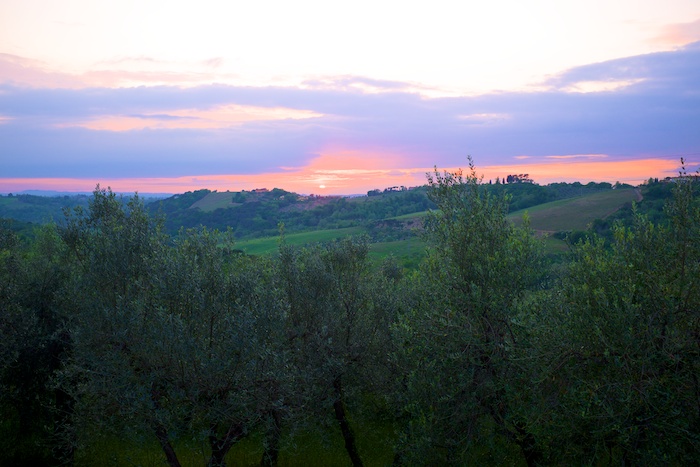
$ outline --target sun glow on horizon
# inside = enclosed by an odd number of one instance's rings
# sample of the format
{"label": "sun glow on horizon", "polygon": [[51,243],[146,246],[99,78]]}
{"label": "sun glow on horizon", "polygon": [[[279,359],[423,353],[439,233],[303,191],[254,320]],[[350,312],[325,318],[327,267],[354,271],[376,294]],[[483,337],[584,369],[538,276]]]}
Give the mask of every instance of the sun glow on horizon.
{"label": "sun glow on horizon", "polygon": [[[348,195],[363,194],[372,189],[381,189],[393,186],[418,186],[426,184],[426,174],[433,173],[434,168],[378,168],[358,169],[349,167],[327,166],[328,160],[321,157],[309,166],[280,172],[248,175],[229,174],[152,178],[44,178],[0,179],[0,186],[3,193],[16,193],[26,190],[44,190],[74,192],[91,192],[98,183],[103,187],[109,187],[116,192],[167,193],[173,194],[202,189],[221,191],[235,191],[250,190],[261,187],[278,188],[302,194],[314,193],[318,189],[326,190],[328,195]],[[558,182],[619,182],[637,185],[652,177],[663,178],[678,175],[679,162],[674,160],[646,158],[620,161],[595,160],[581,161],[560,160],[521,164],[477,166],[477,174],[483,177],[483,183],[517,173],[528,173],[535,182],[542,185]],[[446,171],[451,172],[458,171],[458,167],[448,168],[437,168],[439,172]],[[687,162],[691,168],[699,162]]]}

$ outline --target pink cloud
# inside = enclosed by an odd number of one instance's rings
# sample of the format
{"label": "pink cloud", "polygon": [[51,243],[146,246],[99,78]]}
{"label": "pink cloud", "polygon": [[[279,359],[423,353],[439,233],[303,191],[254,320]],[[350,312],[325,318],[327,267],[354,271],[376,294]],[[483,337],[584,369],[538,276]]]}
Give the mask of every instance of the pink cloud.
{"label": "pink cloud", "polygon": [[[237,174],[150,178],[81,179],[75,178],[42,178],[0,179],[1,192],[16,192],[32,189],[64,191],[92,191],[98,182],[103,188],[108,186],[117,192],[168,193],[180,193],[204,188],[221,191],[238,191],[259,188],[279,188],[303,194],[362,194],[372,189],[394,186],[418,186],[426,183],[426,174],[433,172],[434,168],[418,167],[391,167],[397,160],[391,155],[374,154],[372,158],[364,159],[349,151],[345,153],[320,155],[306,167],[288,168],[281,172],[243,175]],[[622,161],[580,160],[561,160],[522,164],[477,166],[477,173],[483,175],[486,182],[512,174],[528,173],[537,183],[607,181],[613,183],[617,181],[636,185],[652,177],[661,178],[677,174],[679,161],[649,158]],[[437,170],[456,171],[455,167]]]}
{"label": "pink cloud", "polygon": [[591,155],[595,157],[587,156],[588,160],[580,160],[580,155],[569,158],[560,156],[554,161],[545,161],[525,164],[503,165],[495,165],[483,167],[482,170],[486,179],[492,179],[518,173],[528,173],[535,182],[541,184],[578,181],[584,183],[592,181],[601,182],[606,181],[612,183],[618,181],[635,185],[639,184],[651,177],[663,178],[667,176],[672,176],[678,174],[679,161],[675,160],[651,158],[643,158],[631,160],[598,160],[607,157],[604,155]]}
{"label": "pink cloud", "polygon": [[55,125],[60,128],[71,127],[80,127],[93,130],[110,131],[127,131],[149,129],[220,129],[255,121],[297,120],[322,117],[322,114],[308,110],[279,107],[264,107],[232,104],[219,106],[209,110],[185,109],[163,112],[151,112],[135,116],[109,115],[96,117],[81,121]]}
{"label": "pink cloud", "polygon": [[19,86],[53,88],[79,88],[84,87],[86,83],[79,77],[72,75],[51,70],[47,65],[42,62],[10,54],[0,53],[0,83]]}
{"label": "pink cloud", "polygon": [[126,87],[144,85],[163,85],[192,86],[215,83],[240,81],[240,76],[236,74],[213,72],[223,64],[222,58],[214,58],[198,63],[199,71],[177,72],[170,69],[181,68],[179,64],[160,61],[149,57],[126,57],[98,64],[104,69],[95,69],[79,74],[66,72],[53,69],[47,64],[41,61],[10,54],[0,53],[0,83],[26,87],[76,89],[90,87]]}
{"label": "pink cloud", "polygon": [[664,27],[660,35],[651,40],[655,43],[658,43],[669,46],[681,46],[700,40],[700,19],[691,22],[671,24]]}

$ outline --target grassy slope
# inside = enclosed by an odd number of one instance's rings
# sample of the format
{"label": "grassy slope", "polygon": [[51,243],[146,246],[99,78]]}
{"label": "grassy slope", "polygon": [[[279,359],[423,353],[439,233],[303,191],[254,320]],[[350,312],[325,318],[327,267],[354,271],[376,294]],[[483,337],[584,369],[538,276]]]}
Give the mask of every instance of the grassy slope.
{"label": "grassy slope", "polygon": [[[605,191],[581,197],[555,201],[511,213],[508,217],[517,224],[522,224],[523,216],[527,213],[530,219],[531,228],[537,233],[545,235],[561,231],[585,230],[592,221],[599,218],[603,219],[610,215],[629,202],[638,200],[636,189],[619,189],[617,190]],[[567,251],[569,247],[565,241],[549,236],[545,236],[545,253],[550,254],[559,254]]]}
{"label": "grassy slope", "polygon": [[512,213],[508,216],[517,224],[522,223],[522,217],[527,212],[530,218],[531,226],[534,230],[542,232],[553,232],[571,230],[585,230],[592,221],[598,218],[605,218],[627,203],[637,199],[635,189],[620,189],[595,193],[590,195],[547,203]]}
{"label": "grassy slope", "polygon": [[205,212],[213,211],[219,208],[226,208],[234,206],[232,200],[234,193],[226,191],[228,192],[213,192],[208,194],[203,198],[193,204],[190,208],[198,208]]}
{"label": "grassy slope", "polygon": [[[287,243],[291,245],[302,245],[328,241],[350,235],[357,235],[363,233],[362,227],[351,227],[342,229],[322,230],[289,234],[285,235]],[[279,236],[271,237],[259,238],[237,242],[236,247],[247,254],[254,255],[258,255],[274,253],[278,249],[280,238]]]}
{"label": "grassy slope", "polygon": [[[370,247],[369,257],[378,262],[390,255],[399,259],[407,266],[417,266],[425,253],[425,244],[420,238],[414,237],[409,239],[387,242],[373,243]],[[323,230],[291,234],[286,234],[286,242],[291,245],[300,246],[337,239],[350,235],[360,235],[364,232],[361,226],[341,229]],[[236,243],[237,248],[251,255],[261,255],[274,254],[278,250],[280,238],[276,236],[242,241]]]}
{"label": "grassy slope", "polygon": [[[528,212],[533,230],[543,234],[569,230],[585,230],[590,223],[597,218],[604,218],[611,214],[628,202],[636,200],[635,189],[623,189],[600,192],[581,197],[555,201],[512,213],[508,217],[517,224],[521,224],[523,215]],[[404,240],[372,244],[370,255],[376,261],[391,254],[409,264],[416,264],[424,254],[425,244],[417,237]],[[300,245],[331,240],[348,235],[357,235],[363,232],[361,227],[344,229],[324,230],[287,235],[287,242],[293,245]],[[278,249],[279,237],[269,237],[239,242],[237,247],[249,254],[257,255],[274,253]],[[566,242],[548,236],[545,240],[546,253],[553,254],[568,250]],[[395,219],[406,220],[425,217],[426,211],[396,217]]]}

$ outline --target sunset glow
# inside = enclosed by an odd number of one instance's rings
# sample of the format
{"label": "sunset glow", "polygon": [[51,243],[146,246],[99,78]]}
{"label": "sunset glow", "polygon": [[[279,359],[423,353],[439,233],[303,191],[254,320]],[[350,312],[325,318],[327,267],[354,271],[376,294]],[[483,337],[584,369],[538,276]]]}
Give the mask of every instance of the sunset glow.
{"label": "sunset glow", "polygon": [[[53,178],[31,179],[0,179],[0,185],[9,192],[15,193],[40,187],[44,190],[90,192],[99,184],[103,187],[110,187],[114,192],[134,193],[181,193],[205,188],[218,191],[231,191],[252,190],[258,188],[281,188],[302,194],[321,194],[319,190],[326,194],[354,195],[363,194],[372,189],[400,186],[410,187],[424,185],[428,175],[434,172],[434,168],[414,168],[365,170],[361,171],[324,168],[322,164],[317,163],[310,167],[277,173],[246,175],[205,175],[193,177],[115,179],[69,179]],[[618,182],[637,185],[651,178],[661,178],[677,176],[680,168],[677,162],[661,159],[645,159],[622,161],[601,161],[538,163],[523,165],[487,166],[479,169],[478,173],[486,184],[498,178],[503,179],[510,174],[527,173],[538,184],[579,181],[585,183],[592,181],[613,183]],[[438,168],[440,172],[447,171],[454,172],[465,167]],[[328,182],[318,184],[322,180]]]}
{"label": "sunset glow", "polygon": [[206,0],[196,5],[160,1],[138,2],[7,0],[0,3],[0,194],[25,190],[91,191],[97,183],[125,192],[176,193],[197,189],[230,190],[277,187],[302,193],[357,194],[376,188],[424,185],[426,171],[464,167],[469,154],[486,181],[514,173],[528,173],[539,184],[561,181],[600,181],[633,183],[675,175],[683,157],[690,172],[700,166],[700,3],[692,0],[567,3],[549,1],[474,3],[439,0],[429,6],[360,0],[345,8],[319,1],[240,3]]}

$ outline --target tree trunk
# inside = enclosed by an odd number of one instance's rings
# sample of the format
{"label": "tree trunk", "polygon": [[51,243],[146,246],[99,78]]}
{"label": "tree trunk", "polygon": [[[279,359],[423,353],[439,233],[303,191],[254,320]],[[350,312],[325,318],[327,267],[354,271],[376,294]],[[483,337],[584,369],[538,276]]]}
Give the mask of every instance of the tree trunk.
{"label": "tree trunk", "polygon": [[[168,464],[172,467],[182,467],[169,440],[167,430],[163,424],[159,422],[154,413],[153,417],[152,424],[156,436],[165,454]],[[161,395],[160,390],[157,384],[153,383],[151,387],[151,400],[154,405],[154,408],[157,412],[161,407],[160,401]]]}
{"label": "tree trunk", "polygon": [[226,467],[225,457],[229,449],[224,449],[224,447],[215,443],[211,445],[212,453],[207,467]]}
{"label": "tree trunk", "polygon": [[[512,424],[515,429],[515,432],[506,430],[514,441],[520,448],[528,467],[535,467],[543,464],[544,460],[543,452],[538,445],[534,436],[531,432],[527,431],[523,423],[516,421]],[[500,425],[505,429],[505,424]],[[500,424],[498,419],[496,422]]]}
{"label": "tree trunk", "polygon": [[225,457],[231,448],[243,435],[243,428],[239,425],[232,425],[227,432],[221,439],[216,436],[216,425],[213,425],[210,429],[209,439],[211,451],[211,456],[208,465],[210,467],[226,467]]}
{"label": "tree trunk", "polygon": [[335,392],[335,400],[333,404],[336,418],[339,423],[344,440],[346,449],[354,467],[362,467],[363,465],[356,443],[354,434],[347,419],[343,396],[341,377],[339,376],[334,379],[333,385]]}
{"label": "tree trunk", "polygon": [[282,418],[279,409],[273,409],[269,411],[268,416],[270,423],[267,434],[267,438],[265,442],[263,456],[261,462],[261,467],[273,467],[277,466],[280,448]]}
{"label": "tree trunk", "polygon": [[172,446],[169,441],[167,431],[163,425],[158,422],[154,422],[154,428],[156,436],[165,454],[169,467],[181,467],[181,465]]}
{"label": "tree trunk", "polygon": [[534,467],[542,465],[544,460],[542,452],[537,445],[534,436],[529,432],[524,434],[524,436],[519,443],[518,443],[525,458],[528,467]]}
{"label": "tree trunk", "polygon": [[55,458],[62,465],[71,467],[74,463],[75,447],[77,443],[73,430],[66,430],[70,423],[70,418],[73,413],[74,403],[74,399],[67,393],[61,389],[56,389],[54,393],[56,408],[54,415],[54,427],[53,432],[54,438],[62,440],[54,447]]}

